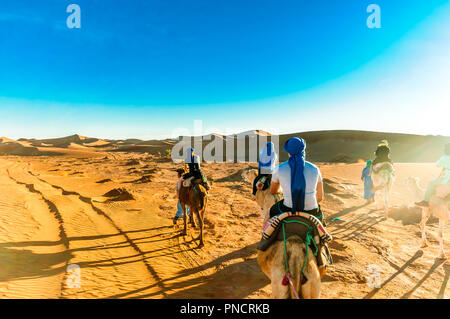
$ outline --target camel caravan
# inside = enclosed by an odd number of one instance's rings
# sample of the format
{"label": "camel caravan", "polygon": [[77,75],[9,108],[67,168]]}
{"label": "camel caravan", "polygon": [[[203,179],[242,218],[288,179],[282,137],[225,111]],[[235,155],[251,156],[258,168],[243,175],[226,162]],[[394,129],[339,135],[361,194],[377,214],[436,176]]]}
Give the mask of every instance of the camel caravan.
{"label": "camel caravan", "polygon": [[[200,160],[199,156],[194,154],[194,148],[188,148],[186,153],[185,168],[177,171],[180,178],[176,188],[180,206],[181,206],[182,212],[186,212],[186,214],[183,214],[184,228],[181,235],[187,235],[187,206],[189,209],[189,217],[191,226],[195,228],[196,226],[193,215],[197,217],[200,229],[199,241],[198,248],[204,247],[203,236],[204,217],[207,204],[207,192],[211,189],[208,182],[200,167]],[[174,223],[176,223],[177,216],[175,216]]]}
{"label": "camel caravan", "polygon": [[[333,238],[326,228],[326,222],[320,204],[324,196],[322,175],[319,168],[306,160],[306,143],[302,138],[294,137],[286,141],[283,148],[289,156],[289,160],[278,165],[278,157],[273,143],[269,142],[259,153],[258,168],[244,171],[242,177],[251,183],[253,199],[260,207],[263,222],[262,237],[257,246],[258,251],[257,260],[262,271],[271,281],[273,297],[277,299],[320,299],[321,281],[333,261],[327,245]],[[179,177],[177,192],[179,211],[174,219],[174,225],[181,214],[185,225],[181,235],[186,235],[188,217],[192,227],[196,227],[194,220],[194,214],[199,222],[200,231],[198,247],[203,247],[203,227],[210,186],[200,167],[200,157],[194,154],[194,148],[188,148],[186,153],[185,168],[177,170]],[[409,178],[406,182],[418,196],[424,196],[425,200],[414,204],[423,207],[421,227],[422,233],[422,248],[427,247],[425,228],[425,224],[431,213],[439,219],[439,237],[440,247],[439,258],[447,259],[444,251],[443,240],[444,225],[449,220],[450,192],[450,143],[445,146],[445,154],[436,165],[442,167],[442,174],[431,182],[426,191],[421,190],[417,178]],[[377,208],[384,210],[384,217],[388,218],[390,193],[395,177],[395,169],[390,154],[390,148],[388,142],[384,140],[377,147],[374,161],[367,161],[367,165],[363,170],[361,178],[364,182],[364,197],[369,203],[376,202]]]}

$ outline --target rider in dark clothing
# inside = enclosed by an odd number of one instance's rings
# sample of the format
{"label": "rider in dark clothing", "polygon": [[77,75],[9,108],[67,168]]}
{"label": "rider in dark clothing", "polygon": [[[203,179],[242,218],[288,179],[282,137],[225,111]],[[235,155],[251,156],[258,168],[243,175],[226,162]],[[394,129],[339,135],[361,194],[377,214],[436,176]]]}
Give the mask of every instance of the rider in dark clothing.
{"label": "rider in dark clothing", "polygon": [[192,148],[188,148],[187,151],[185,162],[185,164],[188,168],[188,173],[184,174],[181,179],[181,181],[194,177],[194,180],[199,179],[203,180],[202,181],[201,183],[205,188],[208,192],[210,190],[210,186],[205,176],[201,170],[200,163],[200,158],[199,156],[194,154],[194,149]]}
{"label": "rider in dark clothing", "polygon": [[186,166],[187,164],[189,170],[188,173],[187,173],[182,176],[184,180],[185,180],[191,177],[194,177],[194,179],[201,178],[202,178],[202,172],[201,172],[199,163],[186,163]]}
{"label": "rider in dark clothing", "polygon": [[387,162],[392,163],[392,159],[390,157],[390,149],[388,145],[383,143],[379,145],[375,153],[376,158],[375,159],[372,163],[372,165],[375,165],[379,163]]}

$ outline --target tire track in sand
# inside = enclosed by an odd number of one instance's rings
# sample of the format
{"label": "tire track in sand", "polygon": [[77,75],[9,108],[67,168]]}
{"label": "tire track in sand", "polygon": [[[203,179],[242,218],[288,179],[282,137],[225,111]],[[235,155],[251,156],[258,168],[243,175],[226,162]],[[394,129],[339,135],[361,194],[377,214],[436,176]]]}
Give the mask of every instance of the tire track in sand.
{"label": "tire track in sand", "polygon": [[[194,248],[195,244],[192,242],[180,241],[179,233],[174,230],[172,226],[165,226],[155,219],[152,223],[146,223],[150,229],[142,230],[142,225],[136,229],[136,224],[129,220],[119,226],[117,222],[105,211],[95,205],[92,199],[79,193],[51,183],[36,175],[30,170],[27,172],[41,182],[46,184],[68,196],[76,196],[81,201],[91,206],[91,208],[106,219],[122,234],[127,238],[128,244],[134,248],[145,263],[155,280],[145,287],[136,290],[130,289],[130,291],[113,295],[110,297],[146,297],[155,298],[159,295],[170,298],[170,294],[179,292],[189,286],[198,284],[204,281],[207,275],[192,254],[198,255]],[[152,234],[144,237],[138,234],[143,231]],[[160,230],[166,228],[173,229],[167,233]],[[154,237],[160,237],[156,240],[148,240]],[[139,296],[134,296],[133,294],[139,293]],[[124,229],[131,230],[127,233]],[[160,289],[155,291],[155,286]]]}
{"label": "tire track in sand", "polygon": [[22,182],[18,181],[18,180],[11,176],[9,169],[7,169],[7,173],[9,178],[17,184],[22,185],[26,187],[30,193],[38,194],[47,205],[50,213],[52,214],[57,221],[59,225],[59,236],[63,245],[68,249],[69,247],[69,241],[63,225],[63,219],[58,209],[55,204],[46,198],[45,198],[43,193],[35,188],[34,184],[29,184]]}
{"label": "tire track in sand", "polygon": [[[81,288],[63,288],[62,298],[103,298],[129,291],[139,291],[150,283],[155,283],[151,292],[156,296],[166,297],[165,288],[156,272],[145,259],[142,252],[126,233],[121,230],[103,211],[93,205],[91,199],[74,192],[69,192],[60,187],[49,183],[39,178],[32,173],[19,170],[12,173],[8,170],[9,176],[18,183],[26,185],[30,192],[39,192],[49,206],[61,219],[61,226],[66,234],[69,250],[73,256],[69,263],[80,265],[81,271]],[[21,179],[12,176],[17,174]]]}
{"label": "tire track in sand", "polygon": [[[2,271],[0,275],[0,297],[5,298],[57,298],[61,297],[64,276],[63,272],[67,265],[70,258],[68,251],[68,241],[65,232],[60,223],[59,211],[49,203],[45,201],[42,195],[26,184],[18,183],[9,176],[6,166],[11,166],[11,162],[6,165],[1,165],[0,176],[0,189],[9,195],[3,197],[0,203],[2,214],[1,219],[0,267]],[[33,195],[28,195],[30,191]]]}
{"label": "tire track in sand", "polygon": [[[37,176],[31,171],[28,171],[28,173],[36,178],[40,181],[56,189],[61,191],[62,195],[69,196],[73,195],[79,198],[79,200],[91,206],[92,209],[98,214],[106,219],[116,230],[120,235],[124,236],[127,242],[138,254],[142,256],[142,260],[145,264],[148,270],[157,282],[161,282],[162,280],[156,271],[144,257],[144,253],[139,247],[111,218],[102,210],[93,204],[91,197],[86,197],[77,192],[67,190],[60,186],[52,184]],[[166,289],[162,283],[161,284],[161,288]]]}

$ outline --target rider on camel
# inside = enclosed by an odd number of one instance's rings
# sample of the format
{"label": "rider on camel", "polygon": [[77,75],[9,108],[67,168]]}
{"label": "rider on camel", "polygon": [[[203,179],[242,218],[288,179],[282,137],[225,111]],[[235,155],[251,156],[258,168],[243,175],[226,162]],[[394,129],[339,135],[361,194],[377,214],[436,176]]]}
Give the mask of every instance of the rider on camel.
{"label": "rider on camel", "polygon": [[257,190],[257,182],[264,178],[264,186],[262,190],[266,189],[270,183],[272,174],[274,169],[277,162],[277,156],[273,142],[268,142],[266,146],[262,150],[261,148],[258,164],[258,176],[254,179],[253,186],[253,197],[254,201]]}
{"label": "rider on camel", "polygon": [[[323,184],[321,172],[317,166],[305,160],[305,154],[306,142],[301,138],[295,137],[288,140],[284,145],[284,149],[289,155],[289,160],[279,165],[275,170],[272,176],[271,189],[271,194],[278,194],[281,186],[283,193],[284,199],[271,207],[270,212],[270,218],[279,214],[287,212],[304,212],[312,215],[316,217],[323,223],[323,214],[318,203],[323,199]],[[322,277],[325,274],[327,266],[322,254],[318,254],[318,266]],[[327,244],[322,244],[321,251]]]}
{"label": "rider on camel", "polygon": [[376,152],[375,150],[375,155],[376,157],[372,164],[374,166],[381,163],[392,163],[392,159],[390,157],[390,148],[388,142],[384,139],[378,146]]}
{"label": "rider on camel", "polygon": [[[395,174],[395,170],[393,164],[393,162],[390,156],[390,148],[387,140],[382,140],[380,144],[378,144],[378,146],[375,152],[375,158],[372,163],[372,172],[377,172],[381,170],[388,170],[393,174]],[[372,191],[374,193],[379,190],[384,186],[380,185],[378,186],[373,188]]]}
{"label": "rider on camel", "polygon": [[177,197],[179,197],[179,193],[181,186],[182,182],[188,179],[193,177],[193,180],[201,179],[201,184],[205,187],[206,191],[210,191],[210,186],[205,176],[201,170],[200,163],[201,161],[199,156],[194,154],[194,148],[189,147],[186,151],[185,165],[188,170],[188,173],[185,173],[179,180],[177,187]]}
{"label": "rider on camel", "polygon": [[442,168],[441,174],[436,178],[434,180],[430,181],[427,187],[424,200],[415,204],[424,207],[428,207],[430,198],[435,192],[437,186],[440,185],[450,184],[450,143],[445,144],[445,154],[441,157],[437,163],[438,166]]}

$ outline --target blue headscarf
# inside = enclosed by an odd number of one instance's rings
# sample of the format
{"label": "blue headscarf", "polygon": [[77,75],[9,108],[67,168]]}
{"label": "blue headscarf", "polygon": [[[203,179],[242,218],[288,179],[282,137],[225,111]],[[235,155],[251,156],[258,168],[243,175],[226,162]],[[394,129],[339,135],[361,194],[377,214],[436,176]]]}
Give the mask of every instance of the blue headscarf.
{"label": "blue headscarf", "polygon": [[273,143],[272,142],[268,142],[266,146],[262,149],[261,149],[260,153],[259,162],[258,160],[260,171],[264,170],[266,171],[261,173],[265,174],[272,173],[273,170],[275,166],[275,164],[277,160],[277,155],[275,151],[275,147]]}
{"label": "blue headscarf", "polygon": [[193,148],[189,147],[188,149],[187,147],[186,154],[185,163],[191,164],[189,163],[192,163],[193,165],[194,161],[194,157],[193,152],[196,150]]}
{"label": "blue headscarf", "polygon": [[305,158],[305,154],[306,142],[301,138],[296,137],[288,139],[284,145],[284,150],[291,155],[288,162],[291,170],[291,182],[292,210],[293,213],[304,210],[305,198],[306,181],[304,176]]}

